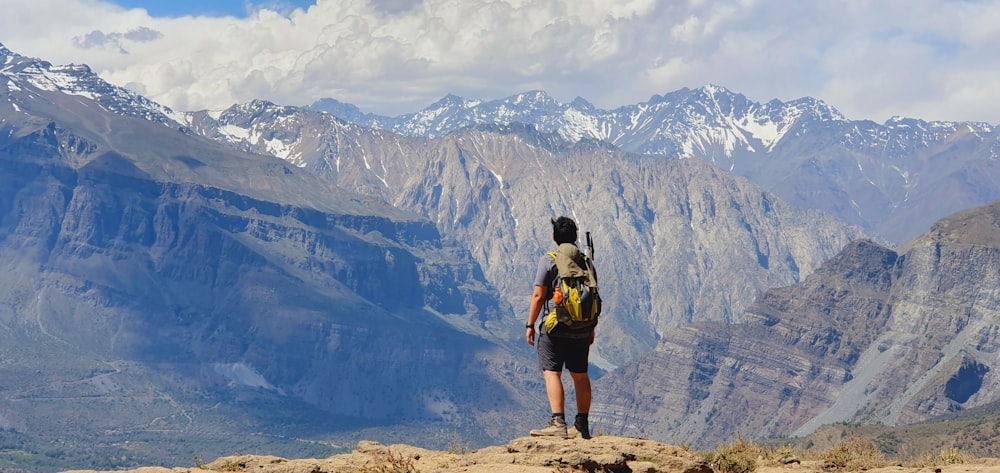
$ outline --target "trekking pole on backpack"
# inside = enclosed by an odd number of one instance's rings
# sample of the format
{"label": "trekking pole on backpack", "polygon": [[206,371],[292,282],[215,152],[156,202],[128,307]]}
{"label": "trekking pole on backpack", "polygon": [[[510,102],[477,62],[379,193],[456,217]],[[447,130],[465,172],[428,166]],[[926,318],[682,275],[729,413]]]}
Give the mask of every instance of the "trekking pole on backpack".
{"label": "trekking pole on backpack", "polygon": [[588,255],[591,260],[594,260],[594,249],[593,240],[589,231],[585,232],[586,243],[588,248]]}

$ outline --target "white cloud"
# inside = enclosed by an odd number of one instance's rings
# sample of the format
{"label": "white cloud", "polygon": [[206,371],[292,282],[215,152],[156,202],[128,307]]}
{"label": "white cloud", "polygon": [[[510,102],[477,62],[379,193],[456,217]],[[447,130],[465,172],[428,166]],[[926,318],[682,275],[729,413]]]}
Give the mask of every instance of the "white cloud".
{"label": "white cloud", "polygon": [[450,92],[470,98],[492,99],[539,88],[566,102],[579,95],[604,108],[636,103],[679,88],[718,84],[758,101],[795,99],[807,95],[825,100],[851,118],[883,121],[894,114],[929,119],[1000,121],[1000,88],[993,79],[1000,71],[1000,56],[992,52],[999,39],[1000,5],[994,2],[935,0],[860,2],[848,0],[690,0],[686,2],[646,0],[399,0],[355,1],[321,0],[308,10],[280,13],[264,9],[247,18],[151,18],[141,10],[126,10],[95,0],[0,0],[0,41],[14,51],[59,63],[87,63],[109,81],[139,89],[147,96],[180,110],[217,109],[258,98],[299,106],[327,96],[355,104],[367,111],[392,114],[416,111]]}

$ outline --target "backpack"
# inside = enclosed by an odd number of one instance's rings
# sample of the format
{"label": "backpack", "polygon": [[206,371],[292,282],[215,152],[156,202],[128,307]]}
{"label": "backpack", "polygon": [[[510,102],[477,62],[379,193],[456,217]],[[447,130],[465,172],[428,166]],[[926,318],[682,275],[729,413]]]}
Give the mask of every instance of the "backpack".
{"label": "backpack", "polygon": [[552,295],[553,310],[548,311],[548,300],[546,304],[547,314],[544,325],[549,334],[560,322],[574,329],[579,329],[595,325],[601,312],[601,299],[598,288],[596,272],[589,258],[578,250],[575,244],[564,243],[560,245],[556,251],[547,253],[555,262],[558,273],[553,282]]}

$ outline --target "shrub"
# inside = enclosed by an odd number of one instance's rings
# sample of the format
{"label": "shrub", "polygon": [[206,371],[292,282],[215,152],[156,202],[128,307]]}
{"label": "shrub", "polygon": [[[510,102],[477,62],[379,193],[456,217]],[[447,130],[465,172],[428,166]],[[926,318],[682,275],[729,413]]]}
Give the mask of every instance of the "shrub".
{"label": "shrub", "polygon": [[914,463],[913,467],[932,467],[956,464],[961,464],[965,463],[965,458],[956,448],[952,448],[941,452],[937,455],[930,454],[919,461]]}
{"label": "shrub", "polygon": [[829,469],[858,471],[886,466],[887,461],[874,443],[868,440],[856,437],[839,442],[823,455],[824,468]]}
{"label": "shrub", "polygon": [[722,445],[714,451],[702,453],[702,455],[716,473],[751,473],[755,471],[757,467],[757,459],[766,456],[766,452],[763,448],[752,443],[744,441],[741,435],[738,435],[736,440],[731,443]]}

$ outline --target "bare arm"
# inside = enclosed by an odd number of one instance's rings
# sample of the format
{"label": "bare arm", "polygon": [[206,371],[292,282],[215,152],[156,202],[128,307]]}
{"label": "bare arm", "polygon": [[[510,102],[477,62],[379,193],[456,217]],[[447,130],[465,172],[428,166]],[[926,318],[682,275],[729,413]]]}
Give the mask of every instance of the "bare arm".
{"label": "bare arm", "polygon": [[538,318],[547,296],[547,288],[543,286],[535,286],[534,288],[529,307],[528,325],[531,327],[526,327],[526,339],[529,345],[534,346],[535,340],[535,328]]}

